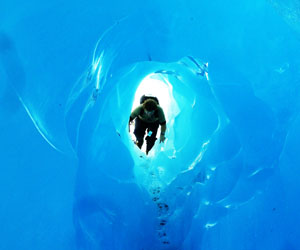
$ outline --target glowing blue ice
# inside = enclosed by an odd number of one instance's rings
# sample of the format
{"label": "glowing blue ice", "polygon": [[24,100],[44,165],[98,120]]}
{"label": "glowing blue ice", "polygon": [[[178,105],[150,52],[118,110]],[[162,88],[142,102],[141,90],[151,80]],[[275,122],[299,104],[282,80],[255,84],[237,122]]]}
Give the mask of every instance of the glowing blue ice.
{"label": "glowing blue ice", "polygon": [[[0,249],[80,249],[127,250],[265,249],[276,250],[300,248],[299,211],[299,158],[300,118],[299,114],[300,72],[299,7],[297,1],[213,1],[124,1],[115,0],[108,2],[54,1],[44,4],[32,0],[25,3],[18,1],[5,1],[0,3],[0,68],[1,164]],[[144,92],[158,96],[167,118],[166,143],[157,142],[148,156],[136,147],[128,130],[129,115]]]}

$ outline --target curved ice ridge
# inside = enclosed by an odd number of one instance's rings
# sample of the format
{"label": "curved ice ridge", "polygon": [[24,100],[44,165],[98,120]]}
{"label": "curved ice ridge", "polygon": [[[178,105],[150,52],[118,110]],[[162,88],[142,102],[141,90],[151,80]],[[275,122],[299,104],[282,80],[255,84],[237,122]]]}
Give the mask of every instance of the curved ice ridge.
{"label": "curved ice ridge", "polygon": [[[199,237],[199,232],[212,228],[229,212],[250,201],[263,189],[267,180],[273,174],[273,166],[277,159],[273,151],[259,152],[249,137],[242,134],[244,130],[249,130],[249,135],[262,133],[266,145],[271,145],[275,139],[272,114],[265,103],[260,100],[249,90],[241,90],[239,84],[222,85],[208,77],[208,64],[191,56],[185,57],[174,63],[164,63],[152,61],[138,62],[116,71],[112,66],[118,58],[118,49],[111,46],[100,49],[102,40],[112,35],[114,28],[98,41],[92,65],[80,79],[70,95],[68,109],[66,115],[70,139],[77,151],[81,164],[79,172],[84,173],[84,177],[79,176],[76,209],[75,224],[83,246],[96,247],[110,246],[114,249],[120,249],[114,243],[98,237],[96,224],[91,224],[88,218],[96,217],[103,223],[101,232],[105,234],[119,221],[124,221],[120,214],[126,214],[129,221],[125,228],[134,223],[131,215],[138,214],[142,221],[146,219],[145,210],[150,214],[152,228],[147,228],[137,237],[141,238],[132,249],[159,249],[166,246],[172,249],[181,249],[189,246],[195,237]],[[127,124],[135,91],[140,81],[150,74],[161,75],[165,81],[172,85],[173,95],[180,111],[174,118],[174,133],[163,151],[156,151],[156,155],[147,159],[141,158],[128,137]],[[140,202],[143,212],[124,207],[116,197],[106,197],[107,191],[103,192],[99,185],[89,179],[96,173],[92,172],[97,170],[97,182],[105,180],[109,189],[126,190],[134,189],[139,194],[132,205],[136,206],[136,201]],[[259,110],[252,118],[257,117],[258,126],[252,131],[241,117],[240,113],[253,107]],[[113,160],[113,165],[108,164],[110,157],[117,152],[122,158]],[[235,106],[234,100],[229,107],[227,98],[237,98],[241,106]],[[121,208],[105,211],[112,204],[119,204]],[[91,202],[95,204],[95,209],[87,212],[84,207],[94,206]],[[153,245],[149,246],[145,238],[153,238]],[[124,172],[115,172],[113,166],[119,170],[125,168]],[[216,71],[210,73],[214,79]],[[233,96],[228,96],[228,88]],[[94,188],[85,189],[86,185]],[[123,237],[117,233],[116,238]],[[252,154],[252,159],[246,156]],[[76,131],[73,135],[69,131]],[[97,142],[97,137],[102,139]],[[108,143],[114,145],[108,147]],[[134,178],[132,172],[136,173]],[[120,154],[120,150],[125,152]],[[88,202],[85,197],[89,197]]]}

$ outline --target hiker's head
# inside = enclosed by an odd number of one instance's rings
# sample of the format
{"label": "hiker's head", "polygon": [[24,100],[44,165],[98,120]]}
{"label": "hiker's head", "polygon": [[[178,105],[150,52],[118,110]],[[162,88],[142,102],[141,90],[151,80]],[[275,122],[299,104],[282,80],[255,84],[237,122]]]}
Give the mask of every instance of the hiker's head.
{"label": "hiker's head", "polygon": [[157,104],[154,100],[150,99],[147,99],[143,104],[143,108],[147,111],[152,112],[150,111],[155,111],[157,108]]}

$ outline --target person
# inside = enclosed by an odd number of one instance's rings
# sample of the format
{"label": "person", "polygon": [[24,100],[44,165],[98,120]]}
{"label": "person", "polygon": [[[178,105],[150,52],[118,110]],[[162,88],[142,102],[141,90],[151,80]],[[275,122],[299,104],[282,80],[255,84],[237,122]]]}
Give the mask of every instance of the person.
{"label": "person", "polygon": [[141,149],[144,142],[144,137],[147,129],[147,135],[145,139],[147,143],[146,146],[146,153],[147,155],[154,145],[156,140],[157,131],[160,125],[161,126],[160,143],[165,141],[166,123],[165,117],[163,109],[159,105],[157,97],[146,97],[144,94],[141,98],[140,105],[132,111],[129,121],[129,127],[133,120],[135,120],[135,125],[134,134],[136,138],[136,145]]}

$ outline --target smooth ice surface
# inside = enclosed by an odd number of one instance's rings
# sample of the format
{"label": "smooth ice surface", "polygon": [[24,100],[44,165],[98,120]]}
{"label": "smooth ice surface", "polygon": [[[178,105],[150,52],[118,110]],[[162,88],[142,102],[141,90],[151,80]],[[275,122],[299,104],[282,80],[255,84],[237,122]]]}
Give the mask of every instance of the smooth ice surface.
{"label": "smooth ice surface", "polygon": [[[0,153],[1,157],[0,192],[0,249],[39,249],[162,250],[217,250],[248,249],[293,250],[300,249],[299,209],[300,182],[300,112],[300,23],[299,2],[294,0],[202,1],[190,0],[152,1],[52,1],[48,2],[5,0],[0,2]],[[166,113],[167,123],[166,143],[161,144],[157,142],[148,157],[134,145],[128,129],[129,115],[143,92],[157,95]]]}

